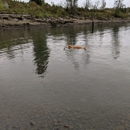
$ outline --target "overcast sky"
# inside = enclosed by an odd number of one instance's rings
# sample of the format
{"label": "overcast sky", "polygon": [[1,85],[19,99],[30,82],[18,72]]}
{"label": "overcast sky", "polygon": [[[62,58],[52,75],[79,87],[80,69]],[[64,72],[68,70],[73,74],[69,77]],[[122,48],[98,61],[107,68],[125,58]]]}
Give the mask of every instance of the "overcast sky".
{"label": "overcast sky", "polygon": [[[113,7],[114,3],[115,0],[105,0],[106,2],[106,7]],[[56,4],[60,4],[61,2],[62,1],[62,2],[65,1],[67,0],[65,0],[45,0],[45,2],[51,4],[51,2],[54,2]],[[130,0],[124,0],[123,4],[124,3],[127,7],[129,6],[130,8]],[[85,3],[86,0],[78,0],[78,5],[82,5],[81,6]],[[22,1],[29,2],[29,0],[19,0]],[[89,0],[93,2],[98,1],[96,0]],[[102,0],[100,0],[100,1],[101,1]]]}

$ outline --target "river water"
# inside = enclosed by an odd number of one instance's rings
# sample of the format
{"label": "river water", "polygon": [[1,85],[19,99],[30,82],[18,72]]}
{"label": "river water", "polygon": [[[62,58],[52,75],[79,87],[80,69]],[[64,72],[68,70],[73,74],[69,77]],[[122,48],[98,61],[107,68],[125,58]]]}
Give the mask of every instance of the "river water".
{"label": "river water", "polygon": [[[108,25],[96,25],[93,33],[91,33],[91,27],[86,25],[56,28],[38,29],[28,29],[0,31],[0,130],[67,130],[65,129],[74,130],[130,130],[130,52],[130,24],[110,24]],[[66,48],[66,44],[86,46],[86,50],[75,50]]]}

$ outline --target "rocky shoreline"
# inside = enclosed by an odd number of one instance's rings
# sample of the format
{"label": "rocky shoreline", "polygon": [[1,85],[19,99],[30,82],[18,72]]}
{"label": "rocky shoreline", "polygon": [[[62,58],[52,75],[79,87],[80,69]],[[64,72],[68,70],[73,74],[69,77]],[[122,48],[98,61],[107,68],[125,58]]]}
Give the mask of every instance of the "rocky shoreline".
{"label": "rocky shoreline", "polygon": [[10,14],[0,14],[0,30],[11,29],[16,29],[26,27],[28,28],[33,27],[52,27],[67,26],[79,24],[91,24],[93,20],[94,21],[94,23],[98,24],[111,23],[126,23],[130,22],[130,18],[123,19],[119,18],[114,18],[108,19],[106,18],[102,20],[94,19],[95,20],[89,19],[91,18],[77,17],[72,16],[70,17],[58,17],[60,18],[49,17],[43,18],[31,17],[31,15],[26,15]]}

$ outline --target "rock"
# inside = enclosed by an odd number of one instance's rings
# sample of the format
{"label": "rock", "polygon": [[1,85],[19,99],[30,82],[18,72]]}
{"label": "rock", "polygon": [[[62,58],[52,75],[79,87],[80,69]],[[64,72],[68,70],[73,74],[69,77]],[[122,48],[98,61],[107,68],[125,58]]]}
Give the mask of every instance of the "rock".
{"label": "rock", "polygon": [[39,118],[39,115],[35,115],[36,118]]}
{"label": "rock", "polygon": [[58,123],[61,123],[61,120],[58,120]]}
{"label": "rock", "polygon": [[12,126],[12,129],[17,129],[19,127],[16,126]]}
{"label": "rock", "polygon": [[21,16],[24,18],[27,19],[32,19],[31,15],[26,14]]}
{"label": "rock", "polygon": [[24,130],[23,126],[22,128],[21,126],[20,130]]}
{"label": "rock", "polygon": [[53,118],[53,122],[56,122],[58,120],[54,119]]}
{"label": "rock", "polygon": [[30,23],[23,23],[24,26],[30,27]]}
{"label": "rock", "polygon": [[123,120],[121,120],[121,122],[123,125],[125,121]]}
{"label": "rock", "polygon": [[36,122],[32,121],[29,123],[33,126],[36,125]]}
{"label": "rock", "polygon": [[108,18],[104,18],[104,20],[108,21],[109,19]]}
{"label": "rock", "polygon": [[118,125],[116,128],[116,130],[125,130],[123,125]]}
{"label": "rock", "polygon": [[51,26],[53,27],[57,27],[57,23],[54,21],[50,21]]}
{"label": "rock", "polygon": [[34,19],[34,21],[39,22],[45,22],[45,20],[39,19]]}
{"label": "rock", "polygon": [[128,127],[126,128],[130,127],[130,125],[129,124],[125,124],[125,127]]}
{"label": "rock", "polygon": [[68,125],[64,125],[65,128],[69,128],[69,126]]}
{"label": "rock", "polygon": [[54,126],[58,126],[58,123],[55,123]]}

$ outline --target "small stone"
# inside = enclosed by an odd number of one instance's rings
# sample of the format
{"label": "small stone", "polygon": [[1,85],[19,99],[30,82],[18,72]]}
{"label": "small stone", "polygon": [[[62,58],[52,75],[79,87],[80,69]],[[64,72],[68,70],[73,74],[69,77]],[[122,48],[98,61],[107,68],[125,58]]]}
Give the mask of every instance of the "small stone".
{"label": "small stone", "polygon": [[41,121],[37,121],[38,124],[41,124],[43,122]]}
{"label": "small stone", "polygon": [[71,129],[72,129],[75,127],[73,126],[68,127]]}
{"label": "small stone", "polygon": [[58,120],[54,119],[53,118],[53,122],[56,122]]}
{"label": "small stone", "polygon": [[37,124],[33,121],[32,121],[29,123],[33,126]]}
{"label": "small stone", "polygon": [[16,126],[12,126],[13,129],[16,129],[18,127]]}
{"label": "small stone", "polygon": [[120,125],[116,127],[116,130],[124,130],[124,126],[122,125]]}
{"label": "small stone", "polygon": [[24,130],[25,129],[21,127],[20,130]]}
{"label": "small stone", "polygon": [[39,115],[35,115],[36,118],[39,118]]}
{"label": "small stone", "polygon": [[68,125],[64,125],[65,128],[69,128],[69,126]]}
{"label": "small stone", "polygon": [[58,123],[61,123],[61,120],[58,120]]}
{"label": "small stone", "polygon": [[80,124],[79,123],[79,128],[83,129],[82,128],[82,125]]}
{"label": "small stone", "polygon": [[54,126],[58,126],[57,122],[56,124],[55,122]]}
{"label": "small stone", "polygon": [[130,125],[129,124],[125,124],[125,127],[129,127]]}
{"label": "small stone", "polygon": [[43,126],[46,128],[49,126],[46,124]]}
{"label": "small stone", "polygon": [[128,119],[130,122],[130,115],[128,115],[127,117],[127,121]]}
{"label": "small stone", "polygon": [[123,125],[125,121],[123,120],[121,120],[121,122]]}
{"label": "small stone", "polygon": [[[12,130],[12,127],[9,127],[8,130]],[[2,129],[1,127],[0,130]]]}

